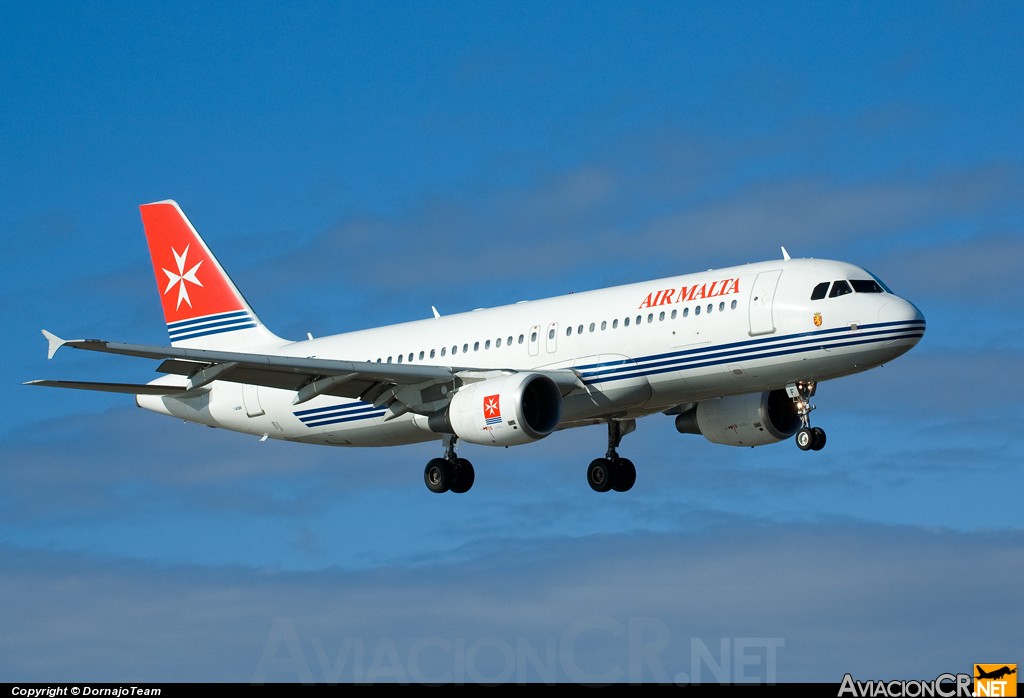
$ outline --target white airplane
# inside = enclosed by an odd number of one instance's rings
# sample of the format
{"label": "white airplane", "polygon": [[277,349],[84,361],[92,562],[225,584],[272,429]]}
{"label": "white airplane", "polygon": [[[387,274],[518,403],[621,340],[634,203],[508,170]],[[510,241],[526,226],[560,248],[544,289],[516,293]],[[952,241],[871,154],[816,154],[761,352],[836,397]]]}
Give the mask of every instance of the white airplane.
{"label": "white airplane", "polygon": [[926,328],[921,312],[862,267],[835,261],[790,258],[784,247],[782,259],[520,303],[424,320],[296,342],[281,339],[265,328],[174,200],[140,206],[170,339],[170,347],[91,340],[64,340],[44,330],[51,359],[60,346],[160,360],[160,377],[145,385],[40,380],[28,384],[135,394],[137,406],[191,422],[277,439],[334,446],[382,446],[441,440],[445,455],[428,461],[423,478],[431,492],[467,492],[476,478],[471,463],[455,454],[457,440],[494,447],[535,443],[561,428],[607,423],[607,452],[587,468],[588,483],[597,492],[630,490],[637,476],[633,463],[617,453],[622,437],[635,429],[637,418],[657,413],[673,416],[676,429],[719,444],[753,447],[795,437],[800,450],[820,450],[825,444],[825,431],[810,425],[811,399],[819,382],[864,371],[896,359],[918,343]]}

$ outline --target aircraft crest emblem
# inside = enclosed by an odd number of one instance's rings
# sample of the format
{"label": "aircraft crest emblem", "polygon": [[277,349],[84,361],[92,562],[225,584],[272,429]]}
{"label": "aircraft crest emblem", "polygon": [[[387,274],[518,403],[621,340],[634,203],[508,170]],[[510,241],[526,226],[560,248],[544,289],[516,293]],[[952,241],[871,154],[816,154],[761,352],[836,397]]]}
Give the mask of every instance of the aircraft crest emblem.
{"label": "aircraft crest emblem", "polygon": [[817,327],[821,327],[823,322],[823,318],[821,312],[815,312],[813,315],[813,324]]}

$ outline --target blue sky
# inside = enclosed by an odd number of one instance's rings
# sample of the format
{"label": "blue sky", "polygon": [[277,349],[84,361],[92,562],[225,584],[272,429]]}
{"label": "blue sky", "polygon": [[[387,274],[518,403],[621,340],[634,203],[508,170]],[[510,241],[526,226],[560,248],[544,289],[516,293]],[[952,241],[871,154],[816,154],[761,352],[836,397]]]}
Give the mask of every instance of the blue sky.
{"label": "blue sky", "polygon": [[[1024,518],[1019,507],[1022,337],[1014,292],[1024,254],[1024,46],[1020,3],[530,3],[82,3],[11,4],[0,11],[0,200],[4,214],[1,312],[8,330],[0,439],[0,676],[5,680],[796,680],[839,681],[848,670],[860,678],[929,678],[979,662],[1021,662]],[[628,495],[598,496],[585,485],[585,464],[605,447],[602,428],[579,429],[515,450],[461,449],[477,466],[477,485],[466,497],[429,495],[420,474],[435,445],[349,451],[276,443],[182,424],[139,411],[123,396],[26,388],[33,378],[147,381],[151,362],[66,352],[47,363],[40,327],[65,336],[166,343],[137,206],[164,197],[179,201],[267,325],[283,336],[320,335],[427,317],[433,304],[445,313],[774,257],[783,244],[796,256],[843,259],[869,267],[921,308],[930,323],[922,344],[889,367],[819,386],[815,418],[830,434],[826,450],[806,455],[788,443],[750,450],[725,448],[676,433],[669,417],[644,419],[621,448],[638,466],[638,484]]]}

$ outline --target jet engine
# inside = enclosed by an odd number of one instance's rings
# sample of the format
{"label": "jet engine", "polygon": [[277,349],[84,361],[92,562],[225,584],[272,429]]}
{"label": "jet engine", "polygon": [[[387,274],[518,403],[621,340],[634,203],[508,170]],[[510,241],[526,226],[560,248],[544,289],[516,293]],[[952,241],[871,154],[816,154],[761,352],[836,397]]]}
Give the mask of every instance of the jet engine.
{"label": "jet engine", "polygon": [[562,397],[557,385],[549,377],[536,373],[515,373],[465,385],[458,390],[447,407],[430,416],[427,423],[430,429],[437,433],[449,433],[457,435],[461,440],[480,445],[507,446],[529,443],[547,437],[557,426],[561,415]]}
{"label": "jet engine", "polygon": [[773,443],[789,438],[799,429],[801,423],[794,404],[784,389],[766,392],[726,397],[699,402],[696,406],[678,415],[675,422],[677,430],[682,433],[701,434],[711,442],[719,444],[751,447]]}

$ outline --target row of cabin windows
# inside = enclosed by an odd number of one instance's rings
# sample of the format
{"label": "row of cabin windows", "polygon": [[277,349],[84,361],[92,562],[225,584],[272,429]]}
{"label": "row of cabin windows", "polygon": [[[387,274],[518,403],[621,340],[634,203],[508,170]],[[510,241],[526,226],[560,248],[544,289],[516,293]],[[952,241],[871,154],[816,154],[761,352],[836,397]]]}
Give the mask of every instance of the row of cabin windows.
{"label": "row of cabin windows", "polygon": [[[446,357],[449,347],[441,347],[440,350],[433,349],[419,351],[397,356],[397,363],[402,364],[404,359],[411,363],[418,358],[419,362],[429,358]],[[607,330],[610,324],[611,329],[617,329],[620,324],[618,319],[613,319],[610,323],[606,320],[599,323],[593,322],[586,326],[592,334],[599,327],[601,331]],[[657,315],[658,322],[668,319],[676,320],[680,313],[676,308],[667,313],[661,310]],[[632,322],[638,327],[643,323],[644,315],[638,314]],[[504,341],[504,346],[511,347],[514,343],[514,336],[509,336]],[[581,324],[574,329],[578,335],[585,334],[585,325]],[[392,363],[394,357],[390,356],[385,359],[377,358],[376,363]],[[483,350],[489,350],[492,346],[492,341],[488,339],[482,343]],[[690,316],[690,307],[682,308],[681,316],[685,318]],[[627,317],[622,320],[622,327],[630,327],[632,318]],[[493,343],[494,348],[501,348],[504,340],[499,337]],[[450,349],[451,355],[458,355],[460,345],[453,345]],[[464,343],[461,348],[462,353],[470,353],[470,343]],[[477,341],[472,344],[473,352],[481,350],[481,341]],[[693,314],[698,317],[702,312],[702,306],[694,306]],[[520,334],[515,343],[521,345],[525,343],[525,334]],[[653,323],[656,317],[654,313],[648,313],[646,319],[648,323]],[[706,313],[712,313],[716,305],[710,302],[706,307]],[[718,311],[725,311],[727,304],[723,301],[718,303]],[[574,327],[570,324],[566,329],[566,336],[572,336]],[[554,339],[556,331],[552,327],[548,332],[548,339]],[[530,338],[531,343],[538,340],[537,332],[533,331]],[[738,304],[734,298],[729,305],[730,309],[735,310]]]}
{"label": "row of cabin windows", "polygon": [[[826,297],[833,298],[853,293],[883,293],[884,290],[879,283],[872,279],[867,280],[837,280],[833,282],[822,282],[816,285],[813,290],[811,296],[811,300],[820,300]],[[829,289],[831,284],[831,292]]]}

